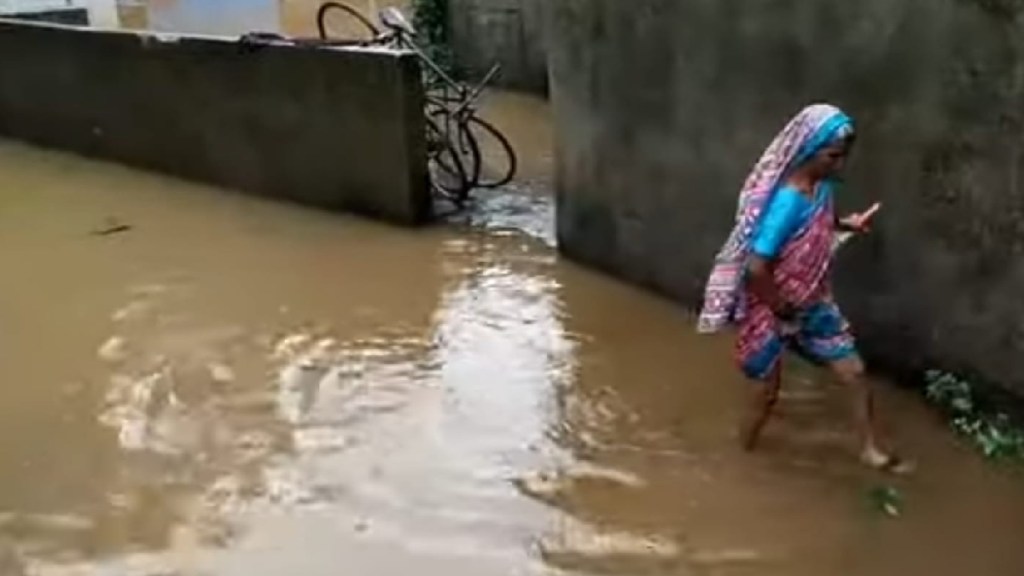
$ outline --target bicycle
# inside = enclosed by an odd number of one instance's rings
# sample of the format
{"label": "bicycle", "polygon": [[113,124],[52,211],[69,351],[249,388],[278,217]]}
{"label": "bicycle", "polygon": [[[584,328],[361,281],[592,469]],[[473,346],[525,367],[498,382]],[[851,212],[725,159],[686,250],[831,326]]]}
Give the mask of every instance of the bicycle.
{"label": "bicycle", "polygon": [[333,11],[341,11],[346,20],[353,20],[357,28],[362,28],[368,31],[375,42],[380,36],[380,32],[371,20],[351,6],[340,2],[329,1],[323,3],[318,9],[316,17],[316,21],[317,27],[321,40],[329,41],[332,35],[328,33],[328,15]]}
{"label": "bicycle", "polygon": [[[378,15],[379,23],[387,30],[383,33],[375,24],[352,7],[340,2],[331,1],[323,3],[317,12],[317,26],[323,41],[331,41],[327,28],[327,16],[333,11],[340,11],[372,37],[368,44],[413,52],[423,65],[423,80],[426,91],[425,115],[428,161],[432,184],[439,193],[461,208],[469,199],[470,191],[475,188],[496,188],[507,184],[514,178],[518,162],[514,149],[504,135],[495,127],[477,115],[475,104],[486,87],[501,70],[497,63],[477,86],[470,87],[453,79],[447,72],[423,51],[417,42],[417,31],[400,10],[386,7]],[[495,172],[497,177],[489,176],[484,171],[485,157],[481,143],[488,144],[501,152],[493,157],[505,159],[505,165]]]}
{"label": "bicycle", "polygon": [[[381,36],[392,48],[414,51],[425,66],[426,112],[428,118],[438,118],[446,135],[456,134],[456,146],[460,154],[469,156],[468,169],[470,188],[496,188],[507,184],[514,178],[518,161],[513,147],[504,135],[494,126],[478,116],[475,104],[491,81],[500,73],[501,65],[496,63],[476,86],[471,87],[454,79],[421,49],[416,40],[416,31],[398,8],[385,8],[379,16],[381,24],[389,31]],[[490,137],[502,152],[507,164],[503,169],[496,171],[498,176],[485,180],[482,142],[486,143]]]}

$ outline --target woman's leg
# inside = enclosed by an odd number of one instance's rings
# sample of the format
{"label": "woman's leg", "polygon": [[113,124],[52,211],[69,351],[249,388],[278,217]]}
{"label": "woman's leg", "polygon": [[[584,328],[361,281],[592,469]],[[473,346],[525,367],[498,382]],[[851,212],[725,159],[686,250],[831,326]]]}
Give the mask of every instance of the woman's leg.
{"label": "woman's leg", "polygon": [[782,360],[784,349],[783,342],[778,331],[778,322],[770,308],[758,301],[755,294],[748,294],[748,306],[747,313],[739,327],[736,343],[736,357],[739,368],[752,382],[749,393],[750,397],[744,416],[740,433],[742,446],[746,450],[753,450],[758,442],[761,433],[778,399],[781,382]]}
{"label": "woman's leg", "polygon": [[881,448],[874,407],[874,397],[870,382],[864,375],[864,365],[859,355],[854,354],[830,363],[830,368],[840,382],[844,384],[850,392],[852,404],[852,413],[861,444],[861,455],[865,462],[872,465],[880,466],[885,464],[889,458],[888,454]]}
{"label": "woman's leg", "polygon": [[828,365],[839,381],[846,386],[851,396],[852,414],[861,445],[861,459],[870,466],[898,471],[909,470],[910,466],[901,462],[889,454],[880,438],[875,412],[874,395],[870,381],[866,378],[864,364],[856,349],[854,340],[848,329],[848,324],[836,305],[827,300],[809,309],[800,336],[800,348],[816,361]]}
{"label": "woman's leg", "polygon": [[770,416],[772,411],[778,400],[781,383],[781,362],[776,362],[766,379],[755,381],[751,388],[751,399],[749,405],[749,411],[745,418],[741,432],[741,439],[744,450],[751,451],[756,447],[762,431]]}

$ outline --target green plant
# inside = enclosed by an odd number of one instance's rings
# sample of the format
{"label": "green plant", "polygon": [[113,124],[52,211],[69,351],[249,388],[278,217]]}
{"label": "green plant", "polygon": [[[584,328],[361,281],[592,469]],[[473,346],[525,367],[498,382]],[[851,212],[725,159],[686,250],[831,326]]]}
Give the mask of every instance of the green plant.
{"label": "green plant", "polygon": [[867,496],[871,506],[874,510],[894,518],[900,516],[902,512],[904,501],[902,494],[894,487],[885,485],[873,486],[868,492]]}
{"label": "green plant", "polygon": [[927,399],[941,408],[948,416],[952,427],[960,434],[971,441],[987,458],[1024,460],[1024,429],[1017,425],[1004,413],[984,410],[976,399],[971,384],[967,381],[945,372],[933,370],[926,373],[926,381],[925,394]]}
{"label": "green plant", "polygon": [[419,34],[421,46],[428,56],[447,72],[451,72],[453,61],[453,57],[449,42],[449,0],[413,0],[414,25]]}
{"label": "green plant", "polygon": [[975,408],[970,385],[966,381],[961,380],[950,374],[934,370],[926,373],[925,379],[926,383],[925,393],[928,400],[941,407],[956,414],[972,414]]}

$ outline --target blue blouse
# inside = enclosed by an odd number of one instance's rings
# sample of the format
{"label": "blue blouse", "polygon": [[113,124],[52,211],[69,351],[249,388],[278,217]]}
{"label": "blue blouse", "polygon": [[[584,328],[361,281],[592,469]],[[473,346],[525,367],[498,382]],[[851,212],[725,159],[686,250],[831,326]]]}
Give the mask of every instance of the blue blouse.
{"label": "blue blouse", "polygon": [[784,185],[778,189],[770,200],[755,229],[751,242],[752,252],[766,259],[772,259],[778,256],[788,241],[809,222],[823,202],[827,201],[831,187],[823,183],[817,187],[815,198],[812,200],[792,186]]}

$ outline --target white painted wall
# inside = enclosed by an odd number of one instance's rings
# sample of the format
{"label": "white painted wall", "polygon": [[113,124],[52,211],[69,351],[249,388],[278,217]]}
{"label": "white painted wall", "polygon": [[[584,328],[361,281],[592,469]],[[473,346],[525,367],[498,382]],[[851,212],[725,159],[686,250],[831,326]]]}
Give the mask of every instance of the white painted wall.
{"label": "white painted wall", "polygon": [[118,28],[120,25],[117,8],[117,0],[73,0],[76,2],[84,2],[88,8],[90,25],[94,27],[109,28]]}
{"label": "white painted wall", "polygon": [[50,11],[84,6],[84,0],[0,0],[0,13],[26,13]]}
{"label": "white painted wall", "polygon": [[0,15],[6,14],[44,12],[75,8],[87,8],[89,15],[90,26],[106,28],[115,28],[119,26],[117,7],[117,0],[0,0]]}

